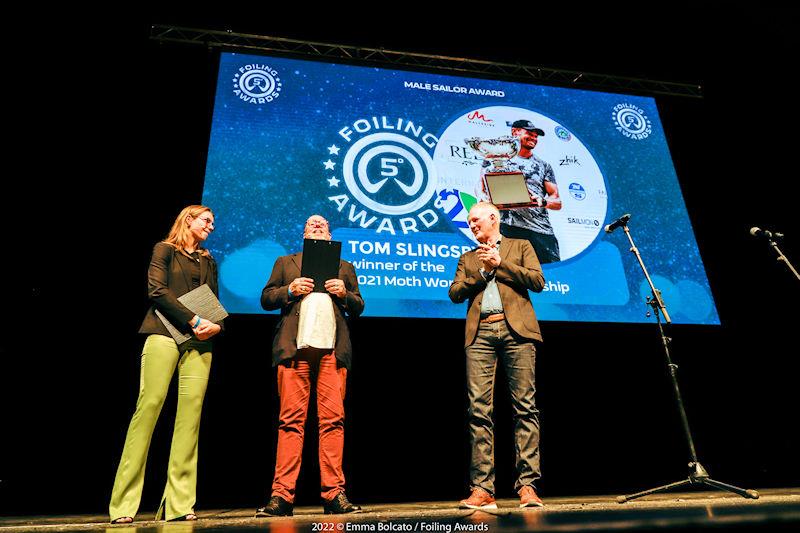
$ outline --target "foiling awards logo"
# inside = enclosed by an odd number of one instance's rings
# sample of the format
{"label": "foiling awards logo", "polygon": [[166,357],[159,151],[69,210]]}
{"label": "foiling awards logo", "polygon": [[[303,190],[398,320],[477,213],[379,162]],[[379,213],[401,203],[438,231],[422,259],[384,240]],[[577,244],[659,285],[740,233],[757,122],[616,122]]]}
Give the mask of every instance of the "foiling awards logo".
{"label": "foiling awards logo", "polygon": [[612,119],[615,125],[615,129],[625,136],[635,140],[642,140],[648,137],[652,132],[651,120],[645,115],[644,110],[634,105],[625,103],[615,105],[612,114]]}
{"label": "foiling awards logo", "polygon": [[[327,160],[321,162],[327,175],[326,180],[334,195],[328,199],[336,204],[337,210],[347,212],[349,221],[355,222],[362,228],[374,229],[377,233],[406,234],[433,227],[438,221],[438,214],[429,207],[438,183],[436,168],[427,150],[436,147],[437,137],[409,119],[372,116],[356,120],[338,131],[339,142],[343,147],[333,144],[327,147]],[[342,181],[346,187],[339,188]]]}
{"label": "foiling awards logo", "polygon": [[233,84],[233,92],[243,101],[248,103],[257,105],[271,102],[280,95],[282,84],[278,75],[278,71],[265,64],[252,63],[243,66],[238,69],[232,80]]}

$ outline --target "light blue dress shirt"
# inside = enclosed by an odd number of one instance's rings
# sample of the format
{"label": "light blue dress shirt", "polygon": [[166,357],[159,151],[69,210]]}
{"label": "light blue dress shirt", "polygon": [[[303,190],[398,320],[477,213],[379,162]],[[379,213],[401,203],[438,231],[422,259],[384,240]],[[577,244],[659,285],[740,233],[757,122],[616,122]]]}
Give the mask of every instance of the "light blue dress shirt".
{"label": "light blue dress shirt", "polygon": [[[490,272],[486,272],[481,268],[480,273],[487,282],[487,286],[484,292],[481,304],[481,316],[486,316],[492,314],[503,313],[503,307],[495,276],[496,269]],[[495,245],[499,252],[500,244],[500,240]]]}

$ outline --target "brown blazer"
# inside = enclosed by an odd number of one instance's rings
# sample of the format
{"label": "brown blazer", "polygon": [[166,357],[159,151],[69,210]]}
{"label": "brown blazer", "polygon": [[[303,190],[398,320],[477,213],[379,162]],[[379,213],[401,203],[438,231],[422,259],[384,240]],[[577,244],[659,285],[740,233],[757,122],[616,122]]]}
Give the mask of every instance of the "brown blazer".
{"label": "brown blazer", "polygon": [[[501,262],[495,273],[506,321],[512,330],[521,337],[542,341],[539,325],[527,291],[541,292],[544,286],[544,279],[540,263],[529,241],[502,237],[500,248]],[[480,309],[486,282],[480,272],[482,264],[478,258],[476,249],[463,254],[460,258],[454,280],[449,290],[450,299],[457,304],[469,299],[469,303],[465,332],[465,347],[472,344],[476,336],[480,319]]]}
{"label": "brown blazer", "polygon": [[[302,253],[296,253],[291,255],[279,257],[275,262],[272,273],[267,284],[262,291],[261,304],[265,310],[281,309],[281,318],[276,327],[276,333],[273,340],[273,367],[285,360],[293,358],[297,352],[296,338],[299,321],[299,298],[289,298],[288,286],[296,278],[301,277]],[[333,297],[336,325],[336,338],[334,350],[337,359],[349,370],[352,356],[352,348],[349,336],[349,330],[345,317],[345,312],[350,316],[359,316],[365,305],[359,291],[357,277],[353,265],[346,261],[340,261],[338,278],[344,281],[347,293],[344,298]]]}
{"label": "brown blazer", "polygon": [[[148,296],[153,304],[147,312],[138,333],[171,336],[155,312],[157,308],[180,332],[191,333],[191,328],[187,322],[196,315],[176,299],[192,290],[191,275],[191,259],[176,250],[174,246],[159,241],[154,247],[148,271]],[[218,295],[217,268],[216,263],[210,255],[206,256],[200,255],[200,285],[207,283],[215,295]]]}

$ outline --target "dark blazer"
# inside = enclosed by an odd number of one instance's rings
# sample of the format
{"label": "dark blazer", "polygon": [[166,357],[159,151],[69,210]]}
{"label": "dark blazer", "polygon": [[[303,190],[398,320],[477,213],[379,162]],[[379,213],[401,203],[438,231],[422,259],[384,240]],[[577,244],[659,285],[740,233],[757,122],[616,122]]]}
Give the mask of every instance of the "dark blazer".
{"label": "dark blazer", "polygon": [[[261,304],[265,310],[281,309],[281,318],[276,327],[276,333],[273,340],[273,366],[296,355],[297,351],[296,339],[299,321],[299,298],[289,298],[288,287],[293,280],[301,276],[302,253],[297,253],[280,257],[275,262],[272,273],[267,284],[262,291]],[[346,261],[340,261],[338,278],[344,281],[347,293],[344,298],[333,297],[336,326],[335,356],[349,371],[351,363],[352,348],[349,336],[349,330],[345,317],[345,312],[350,316],[359,316],[365,305],[359,291],[357,277],[353,265]]]}
{"label": "dark blazer", "polygon": [[[539,325],[527,291],[541,292],[544,286],[544,279],[540,264],[530,242],[526,240],[503,237],[500,246],[501,263],[496,270],[495,275],[507,323],[514,332],[524,338],[542,341]],[[450,299],[455,303],[460,303],[469,298],[469,304],[465,332],[465,347],[472,344],[476,336],[480,319],[480,309],[486,282],[480,272],[482,264],[478,258],[476,249],[465,253],[460,257],[454,281],[449,290]]]}
{"label": "dark blazer", "polygon": [[[175,247],[160,241],[154,247],[148,271],[148,296],[153,304],[147,312],[138,333],[171,336],[155,312],[156,308],[179,330],[185,333],[192,332],[188,322],[195,314],[176,299],[192,290],[191,269],[192,259],[177,251]],[[212,257],[200,255],[200,284],[207,283],[214,294],[218,296],[217,264]]]}

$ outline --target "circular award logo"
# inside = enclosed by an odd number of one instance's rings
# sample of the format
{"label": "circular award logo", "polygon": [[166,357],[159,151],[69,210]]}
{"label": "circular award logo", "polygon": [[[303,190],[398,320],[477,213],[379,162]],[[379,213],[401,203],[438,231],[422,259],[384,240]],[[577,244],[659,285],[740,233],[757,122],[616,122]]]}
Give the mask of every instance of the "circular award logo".
{"label": "circular award logo", "polygon": [[243,101],[256,105],[271,102],[278,97],[282,88],[282,84],[277,71],[267,65],[261,64],[249,64],[239,68],[233,78],[233,92]]}
{"label": "circular award logo", "polygon": [[642,109],[632,104],[623,103],[614,106],[612,114],[612,119],[617,130],[626,137],[636,140],[641,140],[647,138],[652,132],[652,127],[651,122]]}
{"label": "circular award logo", "polygon": [[365,136],[354,143],[346,153],[342,165],[342,172],[345,183],[353,196],[363,205],[376,212],[388,215],[400,215],[414,212],[426,205],[431,199],[436,190],[437,183],[435,169],[432,159],[419,143],[405,136],[393,133],[380,132]]}

